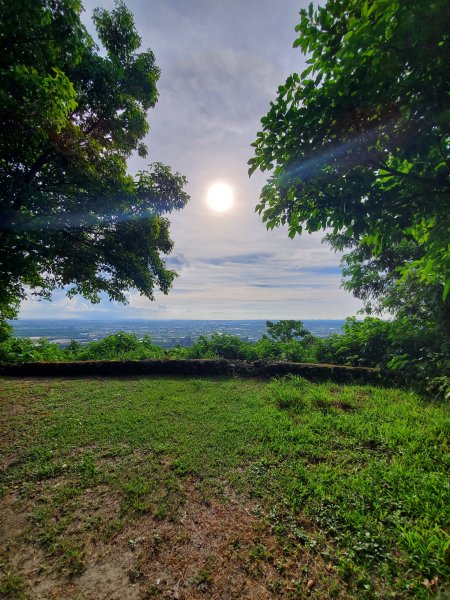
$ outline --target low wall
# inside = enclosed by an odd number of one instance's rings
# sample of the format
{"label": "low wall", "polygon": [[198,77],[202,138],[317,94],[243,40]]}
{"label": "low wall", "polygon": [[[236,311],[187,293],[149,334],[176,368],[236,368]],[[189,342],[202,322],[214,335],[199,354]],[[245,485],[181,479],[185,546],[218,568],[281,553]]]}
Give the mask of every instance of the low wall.
{"label": "low wall", "polygon": [[393,382],[393,373],[368,368],[321,364],[257,361],[237,361],[221,359],[217,360],[205,359],[148,359],[146,360],[52,362],[35,362],[16,364],[0,364],[0,375],[4,376],[25,377],[63,377],[100,376],[163,375],[190,376],[233,375],[268,378],[290,374],[298,375],[312,381],[332,380],[338,382],[351,382],[389,384]]}

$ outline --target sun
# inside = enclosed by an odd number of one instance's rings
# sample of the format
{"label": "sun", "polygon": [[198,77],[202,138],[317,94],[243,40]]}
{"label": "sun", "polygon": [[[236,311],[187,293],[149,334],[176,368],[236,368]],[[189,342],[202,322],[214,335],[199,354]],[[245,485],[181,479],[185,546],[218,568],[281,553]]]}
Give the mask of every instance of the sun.
{"label": "sun", "polygon": [[209,206],[213,211],[222,213],[228,211],[232,207],[233,203],[233,192],[232,188],[227,183],[217,182],[210,186],[207,193],[207,202]]}

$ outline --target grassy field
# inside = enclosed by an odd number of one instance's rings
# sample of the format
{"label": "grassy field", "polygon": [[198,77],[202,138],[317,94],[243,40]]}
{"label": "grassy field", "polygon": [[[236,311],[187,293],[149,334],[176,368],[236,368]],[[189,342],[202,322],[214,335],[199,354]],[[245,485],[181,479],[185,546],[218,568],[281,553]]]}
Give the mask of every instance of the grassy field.
{"label": "grassy field", "polygon": [[315,384],[293,377],[268,383],[257,380],[157,378],[48,380],[0,379],[1,413],[0,596],[14,598],[144,599],[159,598],[189,599],[350,598],[447,598],[449,535],[448,410],[405,391],[328,383]]}

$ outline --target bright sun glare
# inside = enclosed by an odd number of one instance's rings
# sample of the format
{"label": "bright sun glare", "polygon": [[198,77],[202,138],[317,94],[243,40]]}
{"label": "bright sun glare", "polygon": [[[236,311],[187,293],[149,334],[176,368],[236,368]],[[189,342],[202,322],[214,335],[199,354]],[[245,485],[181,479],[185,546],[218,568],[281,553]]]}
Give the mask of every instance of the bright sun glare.
{"label": "bright sun glare", "polygon": [[207,194],[207,203],[211,209],[217,212],[224,212],[228,211],[231,207],[233,203],[233,192],[232,188],[228,185],[224,183],[215,183],[209,187]]}

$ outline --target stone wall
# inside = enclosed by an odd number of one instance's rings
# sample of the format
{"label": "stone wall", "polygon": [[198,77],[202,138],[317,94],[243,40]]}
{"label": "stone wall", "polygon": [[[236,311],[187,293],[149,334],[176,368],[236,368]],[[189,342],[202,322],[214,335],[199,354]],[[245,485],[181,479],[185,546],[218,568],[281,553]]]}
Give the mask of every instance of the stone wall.
{"label": "stone wall", "polygon": [[216,360],[206,359],[167,359],[161,360],[149,359],[147,360],[51,362],[36,362],[16,364],[0,364],[0,375],[19,377],[46,377],[123,376],[142,375],[153,376],[162,375],[196,377],[203,376],[234,375],[263,378],[268,378],[290,374],[298,375],[312,381],[332,380],[338,382],[356,382],[386,385],[394,382],[394,373],[368,368],[321,364],[256,361],[236,361],[221,359]]}

